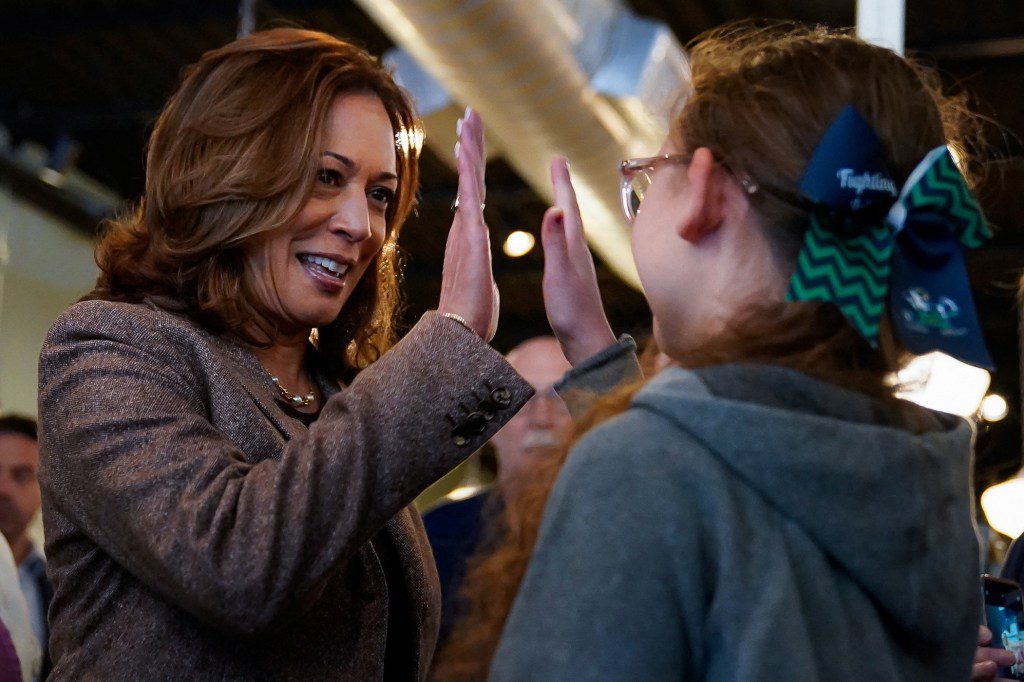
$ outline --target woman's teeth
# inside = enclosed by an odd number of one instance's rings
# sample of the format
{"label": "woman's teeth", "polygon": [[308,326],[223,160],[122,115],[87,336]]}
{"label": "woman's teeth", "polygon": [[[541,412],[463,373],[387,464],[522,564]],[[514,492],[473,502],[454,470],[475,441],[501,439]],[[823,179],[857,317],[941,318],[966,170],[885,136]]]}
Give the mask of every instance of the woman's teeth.
{"label": "woman's teeth", "polygon": [[339,278],[343,276],[347,271],[348,265],[340,263],[332,259],[324,257],[303,254],[299,256],[300,261],[306,264],[318,266],[332,276]]}

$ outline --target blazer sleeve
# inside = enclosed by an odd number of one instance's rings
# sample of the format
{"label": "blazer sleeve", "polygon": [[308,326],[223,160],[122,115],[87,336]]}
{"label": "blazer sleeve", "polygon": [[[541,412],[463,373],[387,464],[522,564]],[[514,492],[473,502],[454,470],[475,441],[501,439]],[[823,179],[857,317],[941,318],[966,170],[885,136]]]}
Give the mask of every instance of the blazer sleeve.
{"label": "blazer sleeve", "polygon": [[[279,455],[252,464],[209,420],[206,390],[187,351],[147,317],[108,314],[100,303],[75,306],[52,327],[40,359],[41,478],[46,498],[105,552],[154,591],[209,624],[234,633],[251,634],[270,629],[281,617],[310,605],[335,570],[414,497],[490,437],[533,394],[531,389],[493,349],[457,322],[429,313],[405,338],[324,405],[321,415],[306,435],[288,441]],[[476,395],[496,389],[504,392],[492,419],[478,424],[455,442],[452,419]]]}

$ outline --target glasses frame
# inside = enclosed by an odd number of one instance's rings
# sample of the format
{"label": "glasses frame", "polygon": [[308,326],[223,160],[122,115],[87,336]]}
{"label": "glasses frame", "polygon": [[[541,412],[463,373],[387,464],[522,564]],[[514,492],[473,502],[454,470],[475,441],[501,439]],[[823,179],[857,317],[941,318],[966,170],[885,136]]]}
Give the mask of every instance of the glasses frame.
{"label": "glasses frame", "polygon": [[[619,165],[620,181],[620,201],[622,210],[628,224],[632,225],[635,220],[638,209],[634,210],[632,201],[633,189],[632,183],[637,173],[643,172],[649,175],[660,165],[667,163],[674,163],[688,165],[692,160],[692,155],[684,154],[664,154],[655,156],[622,160]],[[724,162],[716,159],[715,163],[734,176],[746,195],[755,195],[762,191],[795,208],[802,210],[808,210],[808,202],[793,194],[776,188],[762,187],[747,174],[737,174]]]}
{"label": "glasses frame", "polygon": [[[667,163],[676,163],[686,165],[692,160],[692,156],[683,154],[664,154],[655,156],[634,158],[622,160],[619,165],[620,181],[620,197],[621,207],[628,224],[632,225],[636,217],[636,211],[633,206],[633,181],[638,173],[650,174],[660,165]],[[641,202],[644,197],[640,197]]]}

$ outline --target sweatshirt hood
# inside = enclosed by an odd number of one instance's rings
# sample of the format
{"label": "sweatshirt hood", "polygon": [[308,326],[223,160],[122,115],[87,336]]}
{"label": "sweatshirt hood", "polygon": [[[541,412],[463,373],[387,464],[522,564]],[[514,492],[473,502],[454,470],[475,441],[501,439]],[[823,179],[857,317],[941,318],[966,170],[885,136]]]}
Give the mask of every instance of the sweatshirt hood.
{"label": "sweatshirt hood", "polygon": [[863,394],[849,391],[786,368],[766,365],[724,365],[690,371],[673,366],[657,375],[634,397],[633,406],[661,414],[703,445],[757,495],[796,524],[903,628],[938,641],[952,634],[963,619],[962,606],[971,596],[959,594],[977,568],[962,559],[975,541],[970,481],[973,431],[967,420],[929,411],[930,427],[920,434],[898,427],[887,407]]}

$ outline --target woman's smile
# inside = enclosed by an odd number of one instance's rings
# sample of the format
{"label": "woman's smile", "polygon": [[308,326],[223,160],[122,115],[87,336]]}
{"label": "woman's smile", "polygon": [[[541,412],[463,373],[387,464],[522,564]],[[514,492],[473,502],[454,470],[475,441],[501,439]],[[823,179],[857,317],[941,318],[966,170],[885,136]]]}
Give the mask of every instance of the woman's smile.
{"label": "woman's smile", "polygon": [[319,290],[327,294],[337,294],[343,290],[347,281],[346,275],[352,265],[352,260],[337,254],[309,253],[299,253],[296,258]]}

